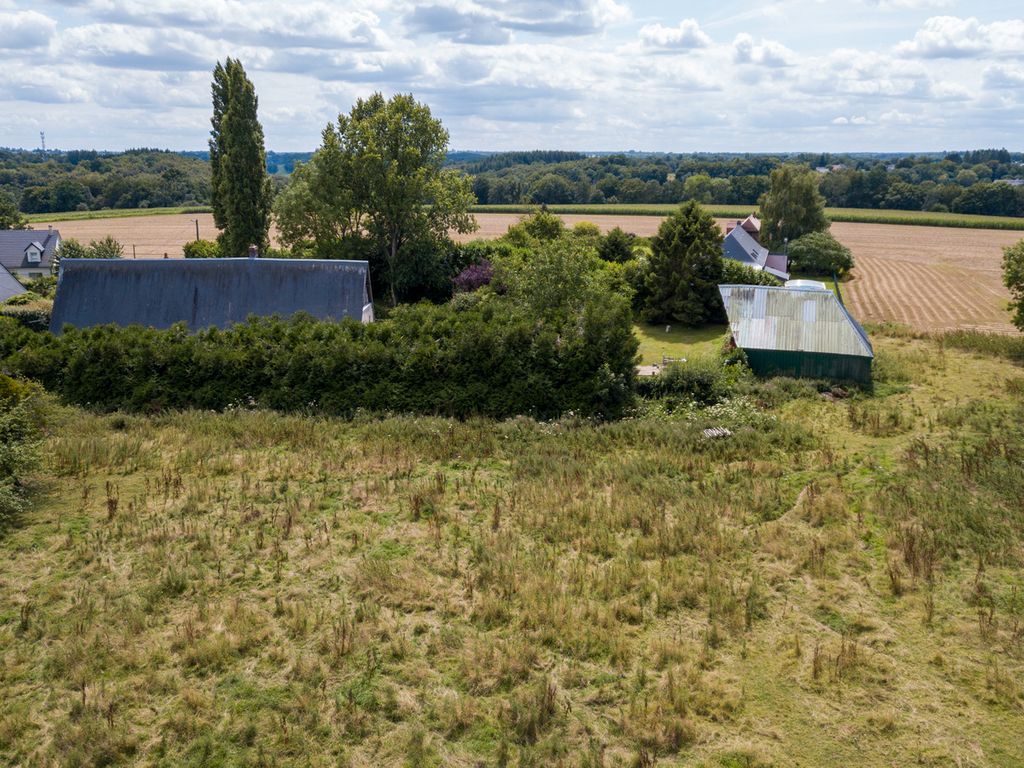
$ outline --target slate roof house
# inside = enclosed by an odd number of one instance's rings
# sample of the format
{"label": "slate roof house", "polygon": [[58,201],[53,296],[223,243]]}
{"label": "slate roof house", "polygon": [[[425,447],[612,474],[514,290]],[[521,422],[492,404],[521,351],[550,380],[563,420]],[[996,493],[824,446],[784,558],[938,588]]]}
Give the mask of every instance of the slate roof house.
{"label": "slate roof house", "polygon": [[46,230],[0,230],[0,264],[16,276],[28,278],[42,277],[50,274],[53,258],[61,240],[59,232],[51,227]]}
{"label": "slate roof house", "polygon": [[722,248],[723,257],[745,264],[759,271],[764,271],[783,280],[789,280],[788,265],[788,257],[783,254],[772,254],[753,237],[741,223],[737,223],[728,233],[723,241]]}
{"label": "slate roof house", "polygon": [[745,351],[750,367],[757,374],[855,381],[861,383],[870,383],[873,348],[865,332],[831,290],[816,288],[792,288],[744,285],[720,285],[719,289],[728,317],[734,344]]}
{"label": "slate roof house", "polygon": [[4,267],[0,264],[0,304],[13,297],[27,292],[20,282]]}
{"label": "slate roof house", "polygon": [[321,320],[351,318],[367,323],[374,320],[367,261],[284,259],[228,258],[222,259],[142,260],[102,259],[66,259],[61,262],[50,329],[59,334],[65,326],[86,327],[104,324],[137,325],[165,328],[182,321],[193,331],[211,327],[225,328],[244,321],[251,315],[262,316],[279,315],[285,317],[302,312]]}

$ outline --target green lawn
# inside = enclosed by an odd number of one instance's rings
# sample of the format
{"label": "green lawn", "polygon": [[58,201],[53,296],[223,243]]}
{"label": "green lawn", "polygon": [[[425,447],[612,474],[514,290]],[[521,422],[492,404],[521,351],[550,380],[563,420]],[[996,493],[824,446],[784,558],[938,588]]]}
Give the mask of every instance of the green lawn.
{"label": "green lawn", "polygon": [[108,209],[100,210],[28,214],[27,219],[32,222],[72,221],[83,220],[181,214],[210,213],[211,209],[207,206],[144,208],[130,209]]}
{"label": "green lawn", "polygon": [[673,325],[667,333],[665,325],[648,325],[639,323],[634,326],[636,335],[640,341],[639,352],[642,358],[641,363],[645,365],[661,363],[663,356],[690,358],[716,353],[721,347],[728,329],[726,325],[719,325],[696,329]]}

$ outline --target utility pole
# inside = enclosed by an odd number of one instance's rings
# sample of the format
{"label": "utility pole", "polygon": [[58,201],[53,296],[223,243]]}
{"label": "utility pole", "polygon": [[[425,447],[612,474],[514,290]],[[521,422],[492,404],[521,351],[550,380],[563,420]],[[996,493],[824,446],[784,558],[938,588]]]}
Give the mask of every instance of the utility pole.
{"label": "utility pole", "polygon": [[200,238],[199,227],[199,220],[197,219],[193,219],[195,220],[191,220],[195,223],[195,240],[198,242]]}

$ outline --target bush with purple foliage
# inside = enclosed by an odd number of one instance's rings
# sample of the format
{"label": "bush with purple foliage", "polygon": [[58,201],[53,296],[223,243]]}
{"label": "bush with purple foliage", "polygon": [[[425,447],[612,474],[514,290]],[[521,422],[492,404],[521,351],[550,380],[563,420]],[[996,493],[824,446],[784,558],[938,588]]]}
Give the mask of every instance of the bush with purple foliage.
{"label": "bush with purple foliage", "polygon": [[470,265],[457,275],[453,280],[454,287],[456,292],[471,292],[491,283],[494,273],[493,266],[489,260],[484,259],[478,263]]}

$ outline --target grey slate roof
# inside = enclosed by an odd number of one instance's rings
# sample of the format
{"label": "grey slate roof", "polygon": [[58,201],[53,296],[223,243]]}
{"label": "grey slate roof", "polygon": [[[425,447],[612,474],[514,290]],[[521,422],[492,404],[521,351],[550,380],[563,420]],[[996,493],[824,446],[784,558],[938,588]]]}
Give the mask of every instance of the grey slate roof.
{"label": "grey slate roof", "polygon": [[781,287],[736,285],[719,286],[736,345],[740,348],[823,353],[873,358],[873,349],[864,330],[853,318],[832,291]]}
{"label": "grey slate roof", "polygon": [[192,331],[213,326],[223,328],[246,320],[248,316],[291,315],[302,311],[318,319],[341,319],[347,317],[372,322],[367,261],[231,258],[221,259],[126,260],[122,259],[62,259],[50,329],[58,333],[66,325],[85,327],[102,324],[139,325],[164,328],[183,321]]}
{"label": "grey slate roof", "polygon": [[0,264],[0,304],[12,297],[27,292],[20,282],[4,267]]}
{"label": "grey slate roof", "polygon": [[[59,230],[0,230],[0,264],[8,269],[49,268],[56,248],[60,241]],[[41,260],[38,264],[27,260],[26,250],[31,244],[36,244],[42,252]]]}
{"label": "grey slate roof", "polygon": [[735,226],[725,237],[722,244],[723,257],[745,264],[759,270],[764,270],[784,280],[790,276],[785,270],[787,258],[784,254],[771,254],[768,248],[761,245],[741,226]]}

